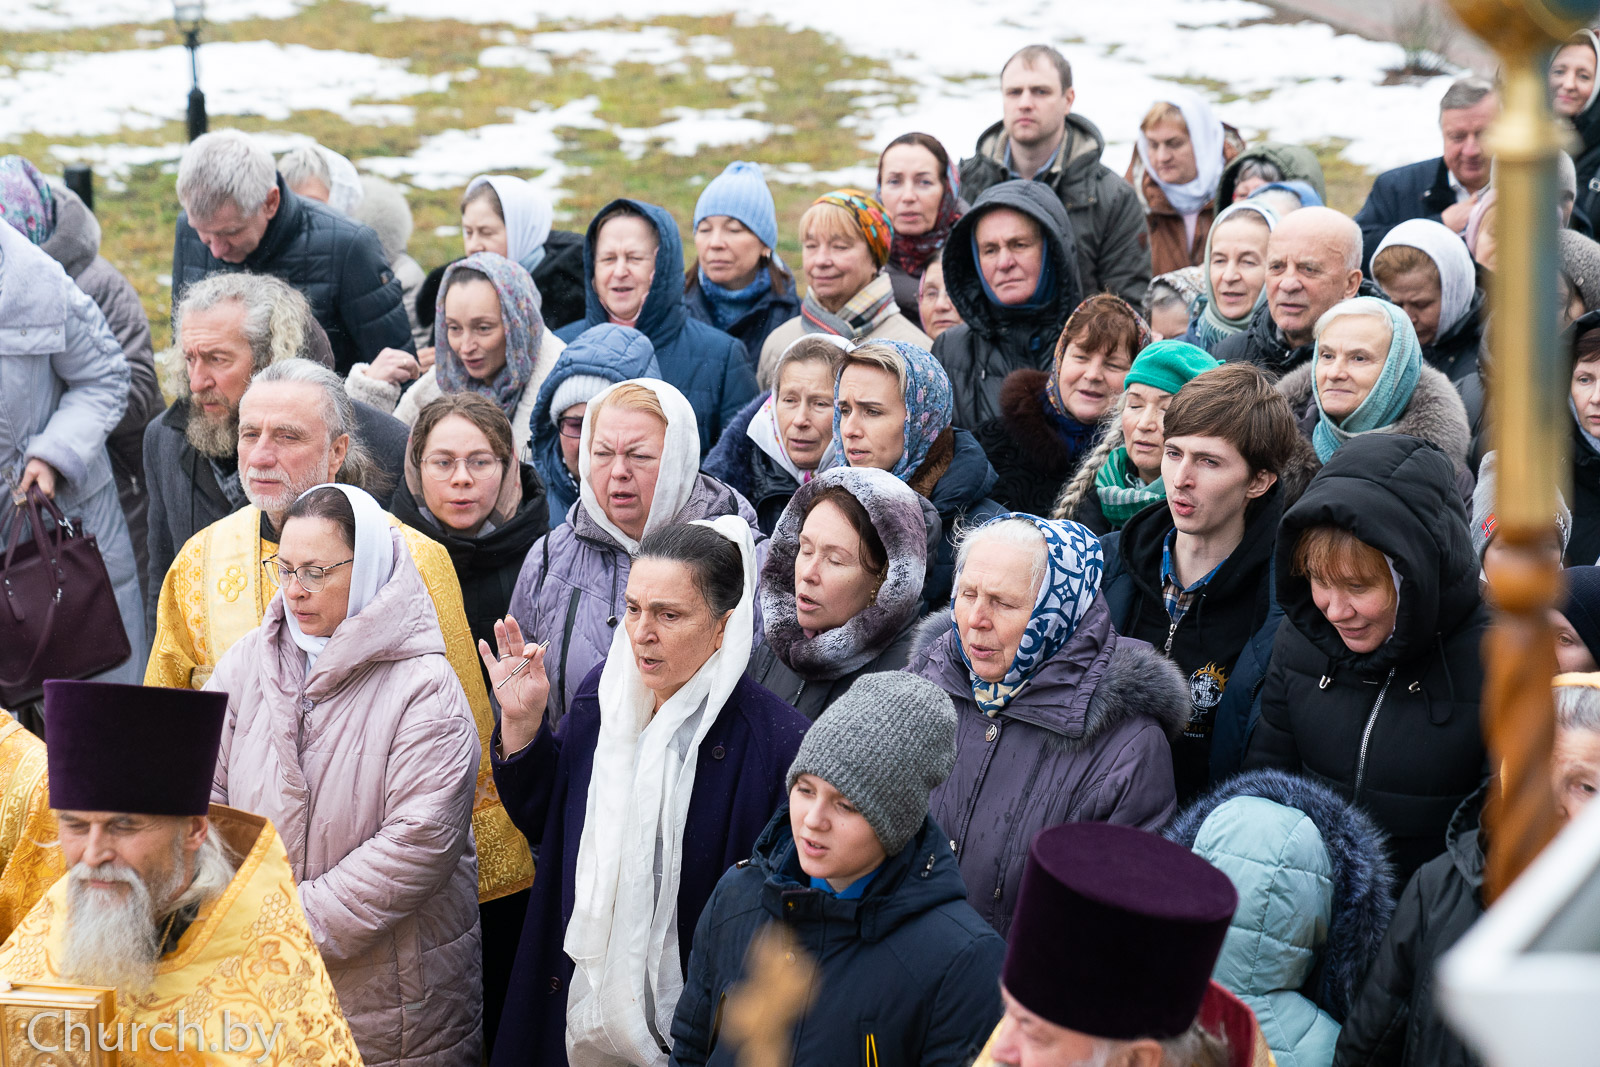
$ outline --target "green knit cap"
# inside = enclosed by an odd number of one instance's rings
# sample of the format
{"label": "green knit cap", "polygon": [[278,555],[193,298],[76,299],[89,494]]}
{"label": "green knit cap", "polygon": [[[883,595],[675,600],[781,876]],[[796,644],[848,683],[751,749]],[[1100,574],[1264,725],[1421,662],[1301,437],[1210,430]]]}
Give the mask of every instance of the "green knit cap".
{"label": "green knit cap", "polygon": [[1145,347],[1134,360],[1125,380],[1125,385],[1143,384],[1167,393],[1176,394],[1184,384],[1205,371],[1221,366],[1220,362],[1195,345],[1180,340],[1162,340]]}

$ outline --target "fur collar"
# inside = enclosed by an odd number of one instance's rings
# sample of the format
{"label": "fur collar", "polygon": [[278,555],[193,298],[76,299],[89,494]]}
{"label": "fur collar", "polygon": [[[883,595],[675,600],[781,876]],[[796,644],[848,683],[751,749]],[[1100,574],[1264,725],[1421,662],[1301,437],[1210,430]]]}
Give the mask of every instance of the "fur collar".
{"label": "fur collar", "polygon": [[954,458],[955,446],[954,430],[947,426],[936,438],[923,462],[906,482],[916,492],[931,499],[935,487],[947,472]]}
{"label": "fur collar", "polygon": [[[1385,432],[1419,438],[1436,446],[1447,455],[1459,469],[1466,465],[1471,443],[1471,429],[1460,395],[1447,376],[1432,366],[1424,364],[1412,397],[1400,419]],[[1306,418],[1316,418],[1316,406],[1313,394],[1313,363],[1308,362],[1285,375],[1277,384],[1278,389],[1305,426]]]}
{"label": "fur collar", "polygon": [[1052,425],[1043,407],[1049,402],[1043,396],[1049,380],[1048,372],[1026,368],[1011,372],[1003,381],[1000,394],[1000,404],[1003,430],[1020,446],[1028,450],[1037,461],[1040,468],[1051,472],[1064,469],[1068,465],[1070,458],[1060,436]]}

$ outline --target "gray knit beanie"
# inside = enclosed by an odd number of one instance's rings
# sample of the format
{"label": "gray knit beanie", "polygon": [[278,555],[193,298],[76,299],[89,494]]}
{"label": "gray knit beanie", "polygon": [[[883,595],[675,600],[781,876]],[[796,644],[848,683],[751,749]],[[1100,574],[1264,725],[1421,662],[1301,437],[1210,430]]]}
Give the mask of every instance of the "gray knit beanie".
{"label": "gray knit beanie", "polygon": [[562,381],[551,398],[549,415],[553,424],[558,425],[563,412],[575,404],[587,403],[616,382],[595,374],[573,374]]}
{"label": "gray knit beanie", "polygon": [[[1473,494],[1471,527],[1469,531],[1476,554],[1481,564],[1486,550],[1497,530],[1497,518],[1494,510],[1496,486],[1496,472],[1497,452],[1491,451],[1484,455]],[[1556,493],[1556,513],[1553,519],[1559,532],[1563,555],[1568,545],[1572,527],[1572,514],[1559,488]]]}
{"label": "gray knit beanie", "polygon": [[955,761],[956,712],[949,696],[934,683],[904,671],[863,675],[811,725],[789,770],[786,783],[790,789],[801,774],[810,774],[830,784],[862,812],[889,857],[898,854],[920,829],[928,813],[930,792],[948,778]]}

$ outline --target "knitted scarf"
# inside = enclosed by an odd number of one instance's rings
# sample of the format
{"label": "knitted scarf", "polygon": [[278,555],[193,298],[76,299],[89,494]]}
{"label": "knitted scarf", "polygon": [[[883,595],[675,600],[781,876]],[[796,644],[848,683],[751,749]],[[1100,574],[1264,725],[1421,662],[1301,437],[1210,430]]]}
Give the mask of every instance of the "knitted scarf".
{"label": "knitted scarf", "polygon": [[879,272],[870,282],[847,301],[837,313],[827,311],[809,290],[802,301],[801,316],[805,331],[809,333],[827,333],[857,341],[867,337],[890,316],[898,313],[891,280],[886,273]]}
{"label": "knitted scarf", "polygon": [[1129,462],[1126,447],[1119,447],[1110,452],[1095,477],[1095,493],[1102,512],[1113,529],[1120,529],[1135,515],[1151,504],[1165,499],[1165,488],[1161,477],[1146,485]]}
{"label": "knitted scarf", "polygon": [[[439,287],[435,323],[436,355],[435,376],[444,393],[477,392],[496,402],[509,419],[513,417],[523,391],[533,377],[541,347],[544,329],[537,291],[529,273],[517,263],[493,253],[479,252],[457,261],[448,268]],[[465,267],[478,271],[490,278],[498,296],[505,333],[505,364],[491,379],[484,381],[472,378],[449,343],[446,326],[445,301],[453,273]]]}
{"label": "knitted scarf", "polygon": [[1237,319],[1231,319],[1222,315],[1216,304],[1216,295],[1209,267],[1215,235],[1228,219],[1243,212],[1254,212],[1265,221],[1270,235],[1277,223],[1276,214],[1264,205],[1246,200],[1229,206],[1217,215],[1208,233],[1204,255],[1204,291],[1197,301],[1193,320],[1200,347],[1209,352],[1223,339],[1243,331],[1248,327],[1252,316],[1266,301],[1266,285],[1262,287],[1250,309]]}
{"label": "knitted scarf", "polygon": [[711,313],[714,326],[725,331],[745,315],[749,313],[772,288],[770,272],[763,267],[757,271],[754,281],[742,289],[735,290],[726,288],[710,280],[701,267],[698,273],[699,284]]}
{"label": "knitted scarf", "polygon": [[[1404,414],[1420,377],[1422,362],[1421,349],[1409,318],[1397,306],[1373,297],[1359,297],[1345,303],[1380,310],[1389,320],[1392,332],[1390,347],[1378,380],[1356,410],[1340,421],[1335,421],[1324,410],[1313,370],[1313,387],[1320,418],[1313,432],[1312,444],[1320,460],[1326,463],[1341,446],[1353,436],[1389,427]],[[1320,340],[1312,359],[1314,369],[1320,357]]]}

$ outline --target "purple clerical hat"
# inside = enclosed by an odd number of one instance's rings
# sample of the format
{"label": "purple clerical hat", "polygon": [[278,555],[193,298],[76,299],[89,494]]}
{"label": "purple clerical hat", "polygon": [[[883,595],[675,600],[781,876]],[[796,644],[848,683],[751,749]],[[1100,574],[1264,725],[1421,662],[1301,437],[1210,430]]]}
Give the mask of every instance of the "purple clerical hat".
{"label": "purple clerical hat", "polygon": [[51,809],[173,816],[206,815],[228,701],[226,693],[62,680],[44,682],[44,712]]}
{"label": "purple clerical hat", "polygon": [[1048,828],[1034,837],[1021,881],[1002,977],[1006,990],[1029,1011],[1053,1023],[1090,1036],[1115,1040],[1165,1039],[1184,1033],[1196,1018],[1238,899],[1229,877],[1187,849],[1141,829],[1102,823],[1075,823]]}

